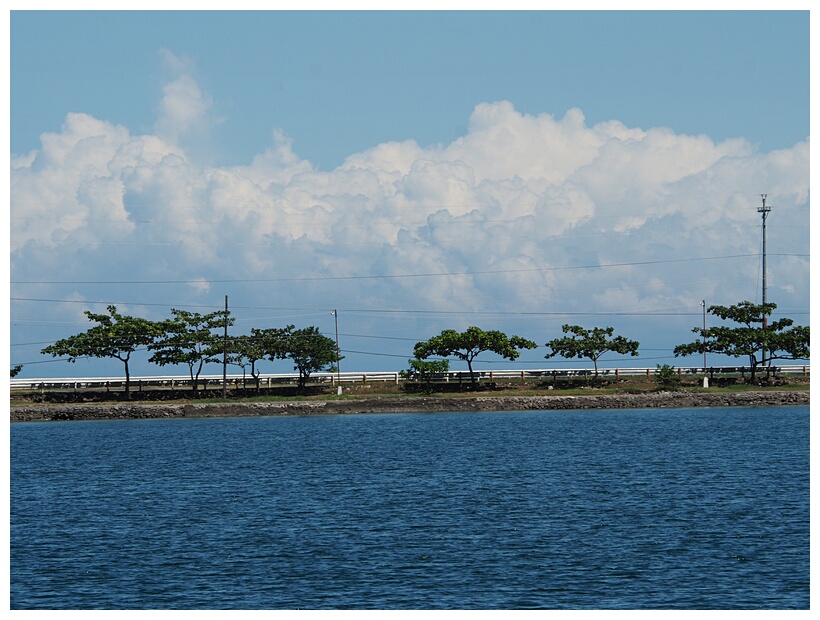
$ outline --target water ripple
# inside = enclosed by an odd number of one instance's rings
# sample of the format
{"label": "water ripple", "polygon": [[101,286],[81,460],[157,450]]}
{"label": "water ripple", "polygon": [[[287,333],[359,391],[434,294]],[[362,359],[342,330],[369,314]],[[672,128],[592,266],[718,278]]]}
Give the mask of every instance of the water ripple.
{"label": "water ripple", "polygon": [[12,608],[195,609],[807,609],[809,604],[809,407],[788,408],[421,414],[190,420],[150,420],[16,424],[11,427],[10,595]]}

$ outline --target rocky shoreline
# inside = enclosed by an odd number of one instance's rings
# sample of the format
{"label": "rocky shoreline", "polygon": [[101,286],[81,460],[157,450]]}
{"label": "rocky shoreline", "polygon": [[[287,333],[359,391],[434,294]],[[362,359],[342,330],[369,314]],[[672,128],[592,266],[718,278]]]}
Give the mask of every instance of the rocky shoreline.
{"label": "rocky shoreline", "polygon": [[810,392],[806,391],[770,391],[727,393],[667,392],[614,395],[482,396],[454,398],[441,397],[385,398],[377,397],[345,400],[272,402],[152,404],[138,403],[131,404],[113,403],[40,405],[25,405],[10,408],[10,422],[162,418],[186,418],[306,415],[330,415],[376,413],[500,411],[537,410],[669,408],[744,406],[782,406],[810,404]]}

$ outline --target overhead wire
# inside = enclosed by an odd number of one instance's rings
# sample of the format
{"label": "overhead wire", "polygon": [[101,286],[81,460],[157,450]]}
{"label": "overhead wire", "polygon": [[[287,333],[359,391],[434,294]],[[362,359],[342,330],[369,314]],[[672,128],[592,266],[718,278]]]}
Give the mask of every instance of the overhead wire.
{"label": "overhead wire", "polygon": [[[207,279],[208,284],[279,282],[314,282],[413,278],[484,275],[498,275],[516,273],[527,273],[598,269],[666,264],[673,264],[746,258],[757,256],[757,254],[737,254],[733,255],[706,257],[693,257],[677,259],[658,259],[658,260],[548,267],[538,267],[519,269],[482,270],[454,272],[438,272],[397,274],[295,277],[277,278],[249,278]],[[108,285],[125,284],[129,285],[150,284],[201,284],[203,279],[191,279],[147,280],[12,280],[10,284],[45,285],[67,284],[76,285]],[[810,256],[799,254],[790,254],[790,256]]]}

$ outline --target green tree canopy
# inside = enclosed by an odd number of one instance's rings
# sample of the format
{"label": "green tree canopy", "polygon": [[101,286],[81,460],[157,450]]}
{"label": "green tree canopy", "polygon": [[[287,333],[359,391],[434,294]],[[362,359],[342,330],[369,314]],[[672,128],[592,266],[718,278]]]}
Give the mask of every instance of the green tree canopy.
{"label": "green tree canopy", "polygon": [[680,383],[680,378],[674,367],[667,364],[661,365],[657,363],[654,381],[660,386],[665,389],[673,389],[678,387]]}
{"label": "green tree canopy", "polygon": [[472,325],[465,332],[458,332],[452,329],[444,330],[440,334],[426,341],[416,343],[414,347],[414,354],[417,359],[422,360],[432,356],[437,356],[445,358],[452,356],[467,362],[472,384],[476,382],[476,378],[472,365],[473,360],[481,353],[487,351],[493,352],[508,360],[516,360],[520,355],[519,349],[532,349],[537,347],[536,343],[518,336],[509,337],[500,331],[495,330],[485,331]]}
{"label": "green tree canopy", "polygon": [[723,325],[704,329],[696,327],[691,330],[702,337],[697,341],[676,346],[674,350],[674,356],[685,356],[703,352],[723,354],[732,357],[747,357],[751,368],[751,381],[755,382],[758,368],[767,366],[775,359],[810,359],[810,327],[798,326],[792,327],[794,320],[787,318],[769,322],[768,317],[777,307],[775,303],[757,304],[747,301],[743,301],[737,304],[729,306],[712,305],[707,311],[723,320],[739,324],[739,326]]}
{"label": "green tree canopy", "polygon": [[226,322],[229,327],[234,321],[229,312],[222,310],[203,315],[198,313],[175,309],[171,309],[173,318],[160,322],[161,334],[148,348],[155,352],[148,360],[161,366],[186,364],[189,368],[193,391],[198,391],[199,377],[204,364],[221,362],[225,349],[224,335],[218,332],[225,330]]}
{"label": "green tree canopy", "polygon": [[115,358],[123,362],[126,381],[125,385],[126,393],[130,393],[130,376],[129,363],[132,353],[141,347],[151,344],[162,332],[158,323],[146,319],[119,314],[115,306],[107,306],[108,314],[95,314],[88,311],[84,312],[90,321],[94,321],[98,324],[85,332],[61,340],[43,349],[40,353],[55,356],[68,356],[68,361],[73,362],[80,357]]}
{"label": "green tree canopy", "polygon": [[441,360],[430,360],[410,359],[408,362],[410,368],[400,373],[405,377],[411,379],[420,379],[427,382],[429,387],[432,377],[436,374],[445,373],[449,371],[449,360],[445,359]]}
{"label": "green tree canopy", "polygon": [[323,370],[328,370],[343,358],[338,355],[335,340],[321,334],[318,328],[314,326],[293,331],[293,326],[289,326],[282,336],[283,350],[282,348],[283,357],[289,358],[294,362],[294,367],[299,373],[299,389],[304,388],[311,374]]}
{"label": "green tree canopy", "polygon": [[289,326],[285,328],[271,328],[263,329],[251,328],[251,335],[241,335],[230,338],[228,347],[229,357],[229,363],[239,366],[245,371],[246,367],[250,366],[250,374],[254,378],[257,391],[259,387],[259,377],[260,373],[257,367],[257,362],[266,359],[272,360],[285,358],[288,336],[295,327]]}
{"label": "green tree canopy", "polygon": [[260,351],[252,336],[246,334],[230,336],[227,343],[227,363],[241,367],[243,371],[243,387],[245,384],[246,374],[249,366],[251,376],[254,378],[257,390],[259,389],[259,372],[256,366],[257,361],[265,358],[264,352]]}
{"label": "green tree canopy", "polygon": [[598,362],[602,355],[610,351],[619,354],[637,356],[640,342],[629,340],[623,336],[614,336],[614,327],[600,328],[596,327],[590,330],[577,326],[565,324],[562,328],[563,333],[572,335],[548,341],[546,345],[551,351],[544,357],[547,359],[558,356],[568,359],[576,358],[583,359],[590,359],[594,365],[594,374],[597,379],[599,373]]}

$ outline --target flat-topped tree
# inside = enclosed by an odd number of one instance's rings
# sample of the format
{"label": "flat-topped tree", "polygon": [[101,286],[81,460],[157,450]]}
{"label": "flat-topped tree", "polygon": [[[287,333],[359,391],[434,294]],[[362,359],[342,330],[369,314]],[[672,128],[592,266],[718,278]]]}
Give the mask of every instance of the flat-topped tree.
{"label": "flat-topped tree", "polygon": [[130,394],[130,376],[129,363],[132,353],[140,347],[150,345],[162,332],[160,324],[146,319],[119,314],[115,306],[108,305],[108,315],[84,312],[88,319],[99,324],[87,331],[61,340],[43,349],[40,353],[55,356],[67,356],[70,363],[81,357],[110,358],[119,359],[124,365],[126,394]]}
{"label": "flat-topped tree", "polygon": [[286,328],[271,328],[263,329],[251,328],[251,335],[239,335],[228,339],[228,363],[242,367],[244,376],[245,369],[249,366],[251,375],[254,379],[257,392],[259,388],[259,380],[260,372],[257,366],[258,361],[266,359],[272,360],[285,358],[287,339],[294,327],[290,325]]}
{"label": "flat-topped tree", "polygon": [[248,367],[250,367],[250,374],[254,378],[257,392],[259,389],[259,372],[256,366],[257,361],[265,358],[265,354],[258,346],[252,336],[248,335],[229,336],[227,343],[227,355],[226,360],[227,364],[238,366],[242,368],[243,372],[243,390],[246,386],[246,376]]}
{"label": "flat-topped tree", "polygon": [[501,331],[494,330],[486,331],[472,325],[462,333],[452,329],[443,330],[440,335],[433,337],[427,341],[419,342],[414,346],[414,354],[417,360],[423,360],[434,355],[444,358],[453,356],[466,362],[470,373],[471,383],[476,384],[476,378],[472,365],[473,360],[481,353],[487,351],[493,352],[510,361],[517,359],[520,355],[520,349],[532,349],[537,347],[536,343],[518,336],[509,337]]}
{"label": "flat-topped tree", "polygon": [[696,327],[691,331],[700,335],[699,341],[678,345],[674,350],[675,357],[707,352],[721,354],[733,357],[748,357],[751,369],[751,382],[755,383],[758,367],[767,367],[774,359],[786,359],[790,360],[810,359],[810,328],[805,326],[793,326],[793,320],[788,318],[768,322],[764,328],[764,317],[770,316],[777,306],[773,303],[757,304],[747,301],[743,301],[737,304],[729,306],[712,305],[708,309],[709,313],[723,320],[741,324],[735,327],[723,325],[704,329]]}
{"label": "flat-topped tree", "polygon": [[614,331],[613,327],[586,329],[582,327],[565,324],[561,327],[563,332],[571,335],[549,341],[545,345],[552,350],[544,357],[548,359],[558,356],[568,359],[576,358],[583,359],[590,359],[594,365],[594,379],[599,376],[598,361],[602,355],[610,351],[622,355],[638,356],[639,342],[630,340],[622,336],[613,336]]}
{"label": "flat-topped tree", "polygon": [[194,393],[198,391],[199,377],[204,364],[222,362],[226,344],[222,333],[227,325],[235,323],[229,311],[222,310],[203,315],[198,313],[175,309],[171,309],[173,318],[157,323],[161,328],[161,335],[148,348],[155,352],[148,360],[161,366],[184,364],[188,365]]}

